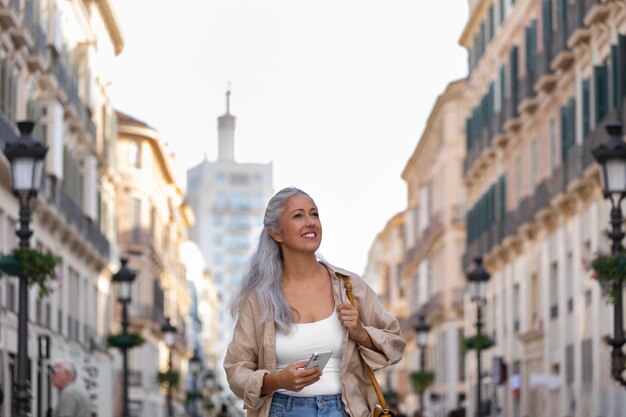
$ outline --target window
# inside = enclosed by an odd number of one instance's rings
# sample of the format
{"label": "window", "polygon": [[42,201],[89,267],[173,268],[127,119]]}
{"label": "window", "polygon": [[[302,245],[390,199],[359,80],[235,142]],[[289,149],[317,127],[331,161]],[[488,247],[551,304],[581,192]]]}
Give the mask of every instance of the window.
{"label": "window", "polygon": [[231,204],[232,208],[240,210],[246,210],[250,209],[251,203],[250,205],[250,200],[249,196],[245,193],[239,192],[234,192],[231,197]]}
{"label": "window", "polygon": [[586,138],[590,131],[591,127],[591,112],[590,89],[590,80],[585,78],[582,82],[582,128],[583,140]]}
{"label": "window", "polygon": [[217,209],[224,209],[228,207],[228,197],[226,192],[224,191],[219,191],[216,196],[215,205]]}
{"label": "window", "polygon": [[537,181],[538,183],[537,177],[540,176],[538,172],[539,168],[537,159],[539,155],[537,155],[537,141],[535,138],[530,144],[530,185],[533,190],[537,187]]}
{"label": "window", "polygon": [[222,172],[217,172],[216,175],[216,180],[221,183],[225,181],[225,174]]}
{"label": "window", "polygon": [[232,173],[230,176],[230,185],[240,186],[241,185],[248,185],[249,183],[249,178],[248,174],[242,173]]}
{"label": "window", "polygon": [[593,70],[594,75],[595,115],[596,126],[608,112],[609,99],[608,84],[608,72],[606,66],[595,66]]}
{"label": "window", "polygon": [[132,239],[132,243],[139,243],[141,238],[141,200],[138,198],[131,198],[130,203],[130,207]]}
{"label": "window", "polygon": [[549,123],[550,147],[550,160],[552,169],[556,168],[558,161],[558,145],[557,138],[556,121],[552,118]]}
{"label": "window", "polygon": [[551,44],[552,32],[552,22],[553,18],[552,13],[552,0],[542,0],[542,19],[543,31],[542,36],[543,40],[544,50]]}
{"label": "window", "polygon": [[128,141],[128,162],[131,167],[141,168],[140,159],[140,147],[138,141]]}
{"label": "window", "polygon": [[221,246],[223,243],[224,239],[222,235],[215,235],[214,238],[214,244],[217,246]]}
{"label": "window", "polygon": [[515,197],[518,204],[521,200],[522,192],[522,159],[519,155],[515,161]]}
{"label": "window", "polygon": [[213,217],[213,225],[217,227],[219,227],[223,225],[224,221],[223,216],[219,215],[217,215]]}
{"label": "window", "polygon": [[558,262],[552,262],[550,269],[550,295],[549,293],[550,301],[550,318],[555,320],[558,316],[558,293],[559,289],[558,276]]}

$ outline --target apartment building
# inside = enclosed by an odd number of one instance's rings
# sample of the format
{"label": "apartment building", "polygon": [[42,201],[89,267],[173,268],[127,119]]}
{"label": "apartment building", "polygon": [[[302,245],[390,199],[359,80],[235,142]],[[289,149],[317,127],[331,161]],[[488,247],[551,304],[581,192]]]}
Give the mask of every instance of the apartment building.
{"label": "apartment building", "polygon": [[[256,245],[258,237],[263,226],[264,211],[267,203],[274,193],[272,183],[272,163],[243,163],[235,160],[235,128],[236,118],[230,112],[230,90],[226,96],[226,113],[218,118],[218,157],[216,161],[205,160],[188,171],[187,176],[188,201],[197,217],[197,221],[190,231],[191,240],[197,243],[216,282],[220,306],[219,315],[219,364],[222,364],[227,346],[231,339],[234,326],[234,321],[230,312],[230,305],[237,293],[244,268],[252,251]],[[223,387],[227,386],[223,367],[219,366],[218,379]]]}
{"label": "apartment building", "polygon": [[[405,212],[399,212],[389,220],[382,231],[378,233],[368,252],[368,261],[362,277],[379,295],[385,308],[400,321],[403,333],[406,337],[409,312],[409,301],[408,280],[401,277],[400,273],[405,247]],[[406,361],[409,356],[405,356],[401,362],[378,372],[377,376],[381,382],[382,389],[389,393],[395,393],[398,398],[405,398],[412,395],[412,390],[409,384]],[[397,398],[390,398],[391,401],[397,401]]]}
{"label": "apartment building", "polygon": [[[111,202],[99,199],[98,167],[105,161],[97,143],[105,133],[98,114],[106,115],[106,86],[97,82],[98,71],[92,64],[97,57],[112,59],[123,50],[124,41],[111,4],[108,0],[98,2],[54,0],[39,1],[23,0],[1,0],[0,8],[0,147],[17,138],[16,121],[29,119],[36,122],[33,137],[50,147],[45,162],[45,179],[40,193],[32,205],[33,213],[31,246],[50,251],[62,258],[53,294],[39,298],[36,288],[29,291],[28,355],[31,365],[27,377],[30,383],[33,416],[44,416],[48,407],[56,403],[57,392],[48,383],[46,366],[49,360],[72,359],[81,373],[87,366],[103,372],[95,385],[107,382],[105,370],[111,368],[111,359],[102,349],[100,341],[108,329],[107,307],[108,287],[116,253],[115,235],[104,229],[100,209]],[[4,393],[1,415],[11,415],[12,392],[16,371],[18,285],[16,277],[3,276],[0,285],[0,380]],[[7,158],[0,157],[0,251],[8,254],[17,244],[15,232],[18,215],[17,199],[11,194]],[[111,412],[112,394],[104,388],[94,394],[92,406],[95,413]],[[40,358],[39,341],[46,343],[50,350],[50,359]]]}
{"label": "apartment building", "polygon": [[[116,159],[118,178],[116,183],[118,236],[121,254],[128,259],[128,266],[137,272],[128,312],[131,328],[141,332],[146,343],[129,351],[129,407],[133,415],[164,416],[166,411],[164,390],[157,384],[157,373],[168,369],[169,350],[165,345],[161,329],[167,317],[176,328],[176,343],[172,352],[172,368],[182,373],[186,370],[186,361],[191,355],[187,328],[190,320],[191,296],[181,252],[187,238],[189,228],[193,222],[193,214],[184,201],[184,194],[174,178],[171,154],[157,132],[144,122],[118,111],[117,116],[118,136],[116,146]],[[180,390],[175,390],[174,407],[177,416],[185,412],[183,383]],[[118,315],[114,323],[121,322]]]}
{"label": "apartment building", "polygon": [[[465,403],[465,376],[461,343],[463,336],[463,324],[464,276],[460,263],[465,247],[465,197],[463,185],[463,163],[465,156],[465,144],[464,127],[466,112],[463,79],[450,83],[436,101],[427,122],[426,127],[413,153],[405,166],[402,176],[407,185],[408,207],[405,213],[405,247],[399,272],[402,279],[407,281],[406,287],[410,317],[406,333],[409,342],[405,356],[409,366],[408,373],[418,371],[420,351],[413,328],[418,322],[418,317],[423,316],[430,327],[427,340],[425,369],[435,372],[435,382],[426,390],[424,409],[431,416],[446,417],[450,411],[463,407]],[[411,397],[410,406],[417,407],[417,398]]]}
{"label": "apartment building", "polygon": [[[598,285],[582,267],[582,260],[601,250],[607,250],[608,204],[602,198],[597,167],[589,150],[606,138],[605,121],[623,117],[626,92],[626,4],[622,1],[578,0],[469,0],[470,14],[459,42],[469,50],[467,141],[467,153],[463,170],[467,192],[467,250],[463,260],[463,268],[471,268],[474,256],[482,256],[490,275],[485,316],[487,333],[495,340],[495,346],[483,353],[483,372],[478,375],[474,355],[466,357],[468,416],[476,412],[476,384],[483,384],[483,400],[506,416],[594,416],[613,417],[625,415],[626,393],[611,380],[609,348],[602,338],[612,333],[612,307],[605,302]],[[492,358],[501,357],[508,366],[508,378],[503,385],[489,384]],[[466,334],[474,334],[475,313],[466,299]]]}

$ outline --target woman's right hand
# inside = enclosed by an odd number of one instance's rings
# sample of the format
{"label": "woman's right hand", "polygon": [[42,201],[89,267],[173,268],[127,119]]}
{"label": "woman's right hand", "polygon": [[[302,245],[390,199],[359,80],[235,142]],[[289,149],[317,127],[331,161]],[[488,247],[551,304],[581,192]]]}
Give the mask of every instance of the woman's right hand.
{"label": "woman's right hand", "polygon": [[277,373],[273,374],[273,381],[276,386],[276,389],[285,389],[291,391],[298,392],[302,390],[303,388],[316,382],[320,379],[321,373],[320,369],[316,366],[310,369],[304,369],[307,363],[307,360],[292,363]]}

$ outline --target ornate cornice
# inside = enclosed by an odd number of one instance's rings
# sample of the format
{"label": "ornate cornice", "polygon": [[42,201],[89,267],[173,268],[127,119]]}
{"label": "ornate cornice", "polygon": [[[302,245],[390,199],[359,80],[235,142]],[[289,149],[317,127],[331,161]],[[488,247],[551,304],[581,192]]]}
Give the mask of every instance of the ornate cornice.
{"label": "ornate cornice", "polygon": [[115,14],[110,0],[95,0],[98,9],[108,33],[114,48],[115,54],[118,55],[122,52],[125,42],[120,26]]}

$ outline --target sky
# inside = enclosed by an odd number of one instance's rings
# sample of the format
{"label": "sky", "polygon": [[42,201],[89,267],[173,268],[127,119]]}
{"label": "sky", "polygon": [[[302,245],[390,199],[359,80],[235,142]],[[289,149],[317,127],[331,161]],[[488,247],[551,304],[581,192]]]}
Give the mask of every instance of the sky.
{"label": "sky", "polygon": [[206,158],[212,161],[217,159],[217,117],[225,112],[225,91],[231,85],[231,113],[236,116],[235,159],[239,162],[273,162],[273,182],[275,191],[294,185],[310,194],[318,206],[323,227],[322,255],[332,264],[363,274],[371,245],[388,220],[407,207],[407,189],[401,175],[420,138],[435,100],[449,82],[467,76],[467,51],[457,44],[468,16],[468,2],[459,0],[315,0],[112,0],[125,40],[125,49],[105,70],[105,77],[111,80],[110,92],[116,108],[151,125],[176,155],[176,175],[185,190],[186,171]]}

